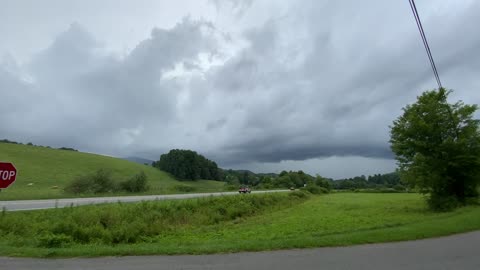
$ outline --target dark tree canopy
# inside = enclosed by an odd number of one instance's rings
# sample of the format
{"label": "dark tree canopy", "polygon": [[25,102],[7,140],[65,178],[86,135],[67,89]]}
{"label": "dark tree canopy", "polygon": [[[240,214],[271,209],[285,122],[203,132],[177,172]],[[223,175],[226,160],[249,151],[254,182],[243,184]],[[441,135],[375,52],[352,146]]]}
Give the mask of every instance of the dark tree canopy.
{"label": "dark tree canopy", "polygon": [[380,189],[391,188],[404,189],[401,183],[399,174],[395,172],[392,173],[371,175],[367,177],[363,175],[350,178],[336,180],[333,183],[335,189]]}
{"label": "dark tree canopy", "polygon": [[170,150],[168,154],[164,154],[160,156],[160,160],[153,163],[153,166],[170,173],[181,180],[196,180],[201,179],[218,180],[222,180],[221,170],[218,167],[216,163],[195,152],[196,151],[175,149],[174,150]]}
{"label": "dark tree canopy", "polygon": [[414,104],[405,106],[402,116],[395,120],[391,129],[391,148],[396,155],[401,176],[410,184],[417,187],[424,193],[429,195],[429,203],[432,208],[445,209],[460,203],[465,203],[469,197],[478,197],[477,189],[480,179],[480,143],[479,120],[473,118],[474,113],[477,109],[477,105],[467,105],[460,101],[453,104],[447,103],[447,97],[451,92],[442,88],[438,90],[424,92]]}
{"label": "dark tree canopy", "polygon": [[287,171],[282,171],[279,176],[275,181],[276,185],[287,188],[292,187],[298,188],[302,187],[306,184],[312,184],[315,182],[315,178],[311,175],[307,174],[300,170],[301,171],[293,171],[285,172]]}

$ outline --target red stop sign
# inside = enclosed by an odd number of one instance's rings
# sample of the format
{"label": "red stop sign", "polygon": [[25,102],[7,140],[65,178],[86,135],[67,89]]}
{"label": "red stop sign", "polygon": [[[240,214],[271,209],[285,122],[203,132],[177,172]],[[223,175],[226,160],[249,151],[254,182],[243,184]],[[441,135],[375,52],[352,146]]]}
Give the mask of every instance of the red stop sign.
{"label": "red stop sign", "polygon": [[2,188],[6,188],[12,184],[16,179],[17,174],[17,170],[16,169],[12,163],[0,162],[0,189]]}

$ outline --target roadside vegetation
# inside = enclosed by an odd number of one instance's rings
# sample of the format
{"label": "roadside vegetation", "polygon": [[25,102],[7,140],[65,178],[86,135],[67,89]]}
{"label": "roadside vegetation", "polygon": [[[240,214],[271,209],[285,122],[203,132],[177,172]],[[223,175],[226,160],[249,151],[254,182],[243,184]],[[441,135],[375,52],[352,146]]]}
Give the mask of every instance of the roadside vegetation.
{"label": "roadside vegetation", "polygon": [[130,204],[109,204],[97,206],[77,207],[68,207],[61,209],[27,212],[4,212],[0,214],[0,240],[9,245],[26,247],[49,248],[57,248],[78,245],[92,244],[101,245],[111,245],[141,243],[149,243],[160,237],[167,237],[179,231],[189,231],[196,228],[208,228],[219,224],[238,223],[249,217],[264,213],[287,208],[306,200],[308,195],[302,192],[294,192],[287,194],[265,194],[249,196],[230,196],[203,198],[176,201],[152,201]]}
{"label": "roadside vegetation", "polygon": [[75,178],[65,187],[65,191],[74,194],[97,194],[119,192],[129,192],[134,193],[147,191],[149,188],[146,175],[143,171],[126,180],[119,182],[113,179],[112,176],[111,171],[100,169],[96,173],[79,176]]}
{"label": "roadside vegetation", "polygon": [[45,257],[168,254],[190,254],[333,246],[417,239],[470,231],[480,229],[480,206],[466,206],[446,213],[432,212],[421,195],[408,193],[389,194],[337,193],[319,196],[300,191],[293,191],[288,193],[260,195],[239,195],[228,197],[217,197],[178,201],[145,202],[132,204],[114,204],[23,212],[3,212],[0,216],[0,255]]}

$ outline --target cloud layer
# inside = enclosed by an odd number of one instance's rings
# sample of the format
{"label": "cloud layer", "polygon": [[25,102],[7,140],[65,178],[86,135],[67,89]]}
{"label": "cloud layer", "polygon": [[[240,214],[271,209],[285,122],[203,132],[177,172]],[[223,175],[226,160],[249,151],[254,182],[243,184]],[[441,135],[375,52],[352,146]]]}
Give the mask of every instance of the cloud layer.
{"label": "cloud layer", "polygon": [[[186,17],[170,28],[153,28],[151,34],[124,55],[113,54],[82,23],[73,23],[46,48],[33,55],[26,63],[19,64],[8,55],[0,61],[0,94],[4,103],[0,108],[0,137],[56,146],[71,146],[82,150],[121,156],[136,155],[153,158],[172,148],[187,148],[199,151],[227,166],[295,161],[342,156],[388,159],[392,158],[388,143],[388,126],[401,112],[401,108],[424,90],[434,88],[434,80],[407,4],[398,2],[374,1],[368,3],[311,0],[300,5],[295,1],[285,4],[230,1],[234,22],[251,21],[260,7],[270,6],[276,13],[254,26],[249,25],[234,34],[208,20],[199,20]],[[476,34],[475,25],[480,25],[480,3],[472,1],[445,2],[434,10],[419,6],[424,15],[424,23],[444,86],[457,90],[454,97],[469,103],[480,103],[478,74],[480,70],[480,36]],[[220,13],[224,8],[220,1],[212,1]]]}

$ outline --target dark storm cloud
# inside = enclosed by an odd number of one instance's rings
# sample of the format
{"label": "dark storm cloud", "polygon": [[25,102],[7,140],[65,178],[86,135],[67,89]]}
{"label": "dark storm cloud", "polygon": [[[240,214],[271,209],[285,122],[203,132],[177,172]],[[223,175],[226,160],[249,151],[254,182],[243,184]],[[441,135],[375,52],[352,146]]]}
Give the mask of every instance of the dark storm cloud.
{"label": "dark storm cloud", "polygon": [[[175,117],[174,112],[178,87],[174,81],[162,81],[161,76],[165,70],[171,69],[176,63],[191,58],[204,51],[210,51],[215,45],[213,40],[205,36],[211,26],[207,23],[185,19],[171,30],[153,29],[151,37],[143,41],[126,57],[120,60],[104,54],[98,44],[89,33],[78,24],[72,24],[67,31],[59,35],[49,47],[36,55],[28,67],[34,82],[22,82],[20,78],[5,72],[0,73],[1,96],[12,95],[11,102],[15,107],[5,112],[2,116],[17,120],[1,127],[0,134],[24,133],[19,128],[22,124],[30,126],[28,139],[55,146],[70,145],[84,149],[110,151],[114,148],[124,146],[137,137],[145,127],[153,124],[165,125]],[[34,120],[30,112],[36,116]]]}
{"label": "dark storm cloud", "polygon": [[[222,90],[248,93],[250,99],[242,104],[245,120],[240,129],[242,135],[231,139],[231,144],[223,148],[220,156],[233,163],[245,161],[277,162],[283,160],[302,160],[310,158],[349,155],[384,158],[392,158],[388,143],[388,126],[401,112],[400,108],[412,101],[421,91],[434,88],[433,77],[412,18],[407,6],[389,2],[377,3],[377,9],[362,9],[364,3],[329,3],[311,2],[310,10],[302,10],[299,14],[315,14],[316,20],[312,17],[288,17],[269,22],[260,28],[248,32],[246,36],[251,45],[227,63],[213,78],[214,86]],[[428,16],[424,25],[430,28],[431,44],[439,59],[438,63],[447,87],[464,86],[466,80],[475,86],[474,79],[470,74],[457,78],[450,78],[449,73],[452,69],[480,70],[471,63],[479,63],[478,56],[474,51],[480,49],[480,36],[474,34],[473,25],[480,22],[476,15],[480,10],[479,3],[470,3],[469,7],[452,16],[447,13],[443,16],[435,14]],[[478,103],[480,96],[472,86],[459,89],[470,103]],[[379,10],[383,12],[380,25],[377,21]],[[452,45],[452,38],[461,46]],[[340,14],[331,10],[343,10]],[[455,31],[461,28],[467,32]],[[437,24],[446,26],[440,29]],[[291,28],[302,29],[297,32]]]}
{"label": "dark storm cloud", "polygon": [[[196,150],[225,165],[288,160],[302,160],[335,156],[357,156],[371,158],[392,158],[388,143],[390,123],[401,113],[401,109],[423,91],[436,86],[415,24],[407,3],[400,1],[302,1],[291,1],[285,13],[273,14],[267,21],[244,30],[238,45],[225,28],[220,31],[214,23],[185,19],[170,29],[154,28],[151,35],[122,57],[115,57],[106,52],[101,43],[79,24],[74,24],[20,69],[11,64],[0,65],[0,94],[9,99],[9,105],[0,107],[2,123],[0,135],[57,146],[72,146],[85,150],[126,156],[139,155],[150,158],[158,158],[159,154],[172,148],[186,148]],[[435,9],[419,3],[419,7],[442,80],[447,87],[458,90],[453,98],[461,98],[467,103],[479,103],[478,87],[480,35],[476,34],[476,25],[480,25],[480,3],[447,1]],[[226,3],[214,1],[220,13],[226,4],[245,17],[257,7],[254,1],[231,1]],[[216,63],[205,64],[202,59],[218,59]]]}
{"label": "dark storm cloud", "polygon": [[249,144],[232,146],[231,148],[225,149],[229,156],[223,157],[224,163],[228,165],[234,165],[239,163],[254,162],[276,162],[284,160],[289,160],[298,161],[320,157],[343,156],[358,156],[370,158],[382,158],[391,159],[393,156],[388,146],[376,145],[361,145],[357,144],[351,145],[346,144],[338,145],[323,144],[319,143],[315,147],[310,144],[298,144],[286,142],[284,138],[278,138],[272,138],[267,141],[251,142]]}

